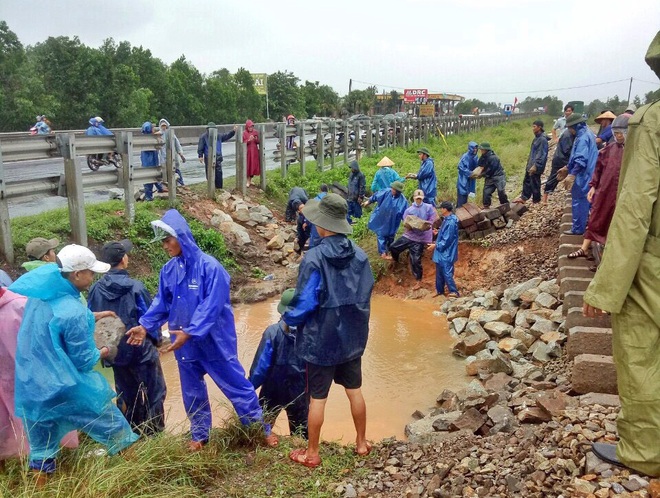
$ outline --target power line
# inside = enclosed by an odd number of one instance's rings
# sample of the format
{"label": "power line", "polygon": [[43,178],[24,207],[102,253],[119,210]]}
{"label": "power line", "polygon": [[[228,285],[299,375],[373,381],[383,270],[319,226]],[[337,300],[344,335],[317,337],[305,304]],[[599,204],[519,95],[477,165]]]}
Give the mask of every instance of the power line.
{"label": "power line", "polygon": [[637,78],[633,78],[634,81],[636,81],[653,85],[658,86],[660,86],[660,82],[652,82],[644,80],[639,79]]}

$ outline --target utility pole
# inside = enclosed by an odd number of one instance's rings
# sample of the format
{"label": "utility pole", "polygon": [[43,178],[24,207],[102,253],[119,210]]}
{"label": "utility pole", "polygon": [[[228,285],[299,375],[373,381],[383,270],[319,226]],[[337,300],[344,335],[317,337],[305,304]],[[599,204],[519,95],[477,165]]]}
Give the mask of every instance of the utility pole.
{"label": "utility pole", "polygon": [[352,79],[349,79],[349,89],[348,93],[350,94],[352,90]]}
{"label": "utility pole", "polygon": [[627,105],[630,105],[631,100],[631,92],[633,80],[633,77],[630,78],[629,90],[628,94]]}

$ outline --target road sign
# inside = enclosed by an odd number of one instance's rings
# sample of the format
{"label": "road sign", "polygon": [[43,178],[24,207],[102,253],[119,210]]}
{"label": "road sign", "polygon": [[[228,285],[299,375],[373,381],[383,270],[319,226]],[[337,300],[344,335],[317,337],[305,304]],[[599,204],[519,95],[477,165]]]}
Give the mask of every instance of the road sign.
{"label": "road sign", "polygon": [[419,110],[419,116],[426,116],[433,117],[435,114],[435,105],[433,104],[423,104],[425,105],[420,105]]}
{"label": "road sign", "polygon": [[250,73],[254,81],[254,87],[258,94],[263,95],[267,94],[267,73]]}

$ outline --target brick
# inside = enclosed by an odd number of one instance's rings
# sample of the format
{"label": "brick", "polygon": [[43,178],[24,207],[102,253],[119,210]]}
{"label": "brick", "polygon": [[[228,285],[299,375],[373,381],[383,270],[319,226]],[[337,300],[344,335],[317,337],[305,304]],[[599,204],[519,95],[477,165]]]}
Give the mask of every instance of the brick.
{"label": "brick", "polygon": [[478,230],[485,230],[491,228],[492,224],[490,220],[489,219],[485,219],[485,220],[477,222],[477,224],[476,225]]}
{"label": "brick", "polygon": [[594,261],[589,261],[584,258],[568,259],[566,255],[560,255],[558,259],[558,267],[561,268],[565,266],[577,266],[585,268],[588,268],[594,264]]}
{"label": "brick", "polygon": [[492,227],[483,231],[484,235],[485,236],[496,233],[496,229]]}
{"label": "brick", "polygon": [[526,205],[522,204],[514,203],[515,204],[511,205],[511,209],[519,216],[521,216],[528,211],[528,207]]}
{"label": "brick", "polygon": [[475,239],[483,238],[484,236],[484,232],[482,231],[476,231],[469,234],[470,239],[474,240]]}
{"label": "brick", "polygon": [[504,203],[506,204],[501,204],[497,207],[500,212],[500,215],[504,215],[506,213],[511,210],[510,203]]}
{"label": "brick", "polygon": [[569,330],[573,327],[579,326],[586,327],[611,328],[611,316],[607,314],[604,314],[598,317],[592,318],[583,316],[582,312],[582,308],[569,308],[565,324],[566,329]]}
{"label": "brick", "polygon": [[481,210],[476,204],[472,203],[467,203],[462,206],[462,207],[466,209],[473,217],[480,213],[482,211]]}
{"label": "brick", "polygon": [[[568,235],[561,233],[565,230],[563,228],[560,233],[560,244],[574,244],[581,245],[584,239],[583,235]],[[570,230],[570,226],[568,229]]]}
{"label": "brick", "polygon": [[610,356],[587,354],[582,354],[575,357],[572,375],[572,389],[579,394],[584,394],[592,392],[611,394],[618,394],[616,379],[616,371],[612,357]]}
{"label": "brick", "polygon": [[498,208],[490,208],[492,209],[485,210],[483,211],[485,215],[486,218],[490,220],[497,218],[500,216],[500,212]]}
{"label": "brick", "polygon": [[583,278],[592,278],[596,274],[590,270],[589,267],[581,266],[564,266],[559,269],[558,278],[560,281],[566,278],[572,277]]}
{"label": "brick", "polygon": [[472,233],[477,231],[477,225],[475,224],[474,224],[464,227],[465,230],[468,235]]}
{"label": "brick", "polygon": [[560,298],[567,292],[572,291],[586,291],[587,288],[592,279],[593,278],[587,278],[569,277],[561,280],[560,286]]}
{"label": "brick", "polygon": [[500,217],[493,220],[492,221],[493,227],[497,229],[501,229],[506,227],[506,220],[502,217]]}
{"label": "brick", "polygon": [[612,356],[612,330],[607,328],[576,326],[568,329],[569,333],[567,347],[567,351],[569,358],[573,358],[581,354],[591,354]]}
{"label": "brick", "polygon": [[505,214],[505,218],[508,220],[518,221],[520,218],[520,216],[512,210],[510,210]]}
{"label": "brick", "polygon": [[583,305],[583,301],[584,291],[568,291],[564,296],[563,301],[562,312],[563,316],[567,316],[569,309],[576,308],[581,308]]}

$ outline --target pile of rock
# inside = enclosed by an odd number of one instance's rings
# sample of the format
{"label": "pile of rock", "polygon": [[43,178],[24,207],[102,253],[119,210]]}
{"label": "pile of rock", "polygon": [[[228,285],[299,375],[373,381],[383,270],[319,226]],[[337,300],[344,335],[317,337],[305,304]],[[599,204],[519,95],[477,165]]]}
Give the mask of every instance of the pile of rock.
{"label": "pile of rock", "polygon": [[468,203],[456,209],[455,213],[459,221],[459,235],[465,238],[478,239],[488,235],[493,234],[498,230],[511,227],[528,209],[524,204],[502,204],[494,208],[486,209],[481,209],[476,204]]}

